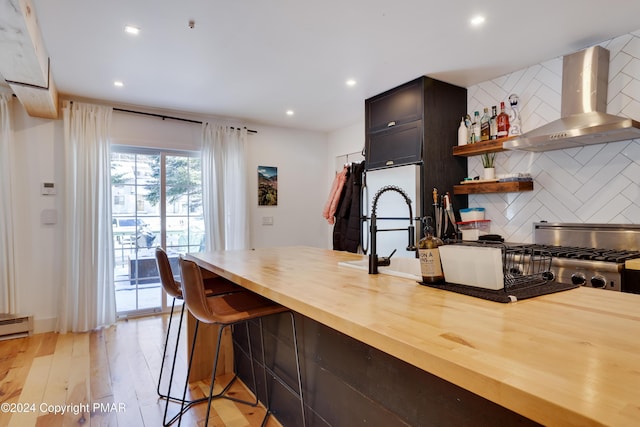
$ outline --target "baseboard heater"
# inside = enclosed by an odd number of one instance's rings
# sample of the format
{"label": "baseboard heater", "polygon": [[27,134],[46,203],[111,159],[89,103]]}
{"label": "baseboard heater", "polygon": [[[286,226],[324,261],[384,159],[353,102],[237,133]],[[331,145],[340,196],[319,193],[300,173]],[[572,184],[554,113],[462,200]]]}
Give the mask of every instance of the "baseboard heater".
{"label": "baseboard heater", "polygon": [[25,316],[13,314],[0,313],[0,341],[5,340],[29,336],[33,333],[33,316]]}

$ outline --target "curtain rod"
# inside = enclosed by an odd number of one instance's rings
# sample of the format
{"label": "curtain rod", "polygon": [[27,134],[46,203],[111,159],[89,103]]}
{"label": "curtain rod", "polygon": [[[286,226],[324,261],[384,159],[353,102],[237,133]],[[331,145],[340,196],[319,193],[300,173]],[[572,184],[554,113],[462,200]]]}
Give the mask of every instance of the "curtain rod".
{"label": "curtain rod", "polygon": [[[168,119],[187,122],[191,123],[202,124],[202,121],[195,120],[176,117],[168,116],[160,114],[144,112],[125,109],[117,108],[114,107],[113,110],[116,111],[143,115],[161,118],[163,120]],[[257,131],[249,129],[247,129],[247,132],[257,134]],[[231,127],[231,129],[236,129],[235,127]]]}

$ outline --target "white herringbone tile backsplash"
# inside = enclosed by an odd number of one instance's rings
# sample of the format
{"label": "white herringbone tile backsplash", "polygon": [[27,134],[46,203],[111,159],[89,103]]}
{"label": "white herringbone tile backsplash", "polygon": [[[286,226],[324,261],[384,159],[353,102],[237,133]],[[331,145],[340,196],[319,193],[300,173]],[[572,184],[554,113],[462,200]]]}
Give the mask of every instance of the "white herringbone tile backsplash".
{"label": "white herringbone tile backsplash", "polygon": [[[514,242],[532,242],[532,223],[540,221],[582,223],[640,223],[640,139],[538,153],[511,151],[499,153],[496,158],[496,174],[529,172],[534,180],[534,190],[530,192],[469,195],[469,206],[483,206],[486,210],[486,218],[491,220],[491,232],[501,234],[506,240]],[[562,58],[557,58],[468,88],[468,108],[470,112],[495,105],[504,100],[508,107],[508,96],[513,93],[519,95],[523,131],[529,131],[560,117],[562,73]],[[610,51],[610,63],[607,112],[640,121],[640,30],[600,44]],[[483,175],[479,157],[469,157],[468,176]]]}

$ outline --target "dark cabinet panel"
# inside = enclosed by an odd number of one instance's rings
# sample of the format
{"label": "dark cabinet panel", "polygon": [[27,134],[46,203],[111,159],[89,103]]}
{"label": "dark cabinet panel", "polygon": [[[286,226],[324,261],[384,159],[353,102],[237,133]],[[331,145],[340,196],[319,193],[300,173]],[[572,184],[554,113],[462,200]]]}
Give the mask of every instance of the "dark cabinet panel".
{"label": "dark cabinet panel", "polygon": [[365,101],[366,121],[367,133],[377,132],[385,129],[421,119],[423,110],[423,93],[420,79],[405,84],[368,99]]}
{"label": "dark cabinet panel", "polygon": [[[424,76],[365,100],[366,130],[366,147],[365,158],[367,170],[377,169],[415,163],[422,163],[423,175],[421,186],[423,205],[419,215],[433,215],[431,192],[435,186],[441,195],[447,192],[454,193],[453,189],[467,174],[467,158],[452,156],[452,150],[457,144],[457,131],[461,117],[466,114],[467,99],[467,89]],[[467,207],[468,195],[460,194],[454,197],[453,203],[456,210]]]}
{"label": "dark cabinet panel", "polygon": [[[297,333],[301,362],[303,392],[305,403],[306,425],[316,427],[345,426],[379,427],[396,426],[538,426],[533,422],[514,412],[464,389],[302,315],[296,314]],[[264,339],[260,341],[260,328],[255,320],[250,325],[253,352],[259,355],[264,344],[265,358],[255,357],[254,367],[257,380],[258,396],[263,403],[269,397],[272,410],[283,426],[302,426],[299,402],[290,391],[297,388],[295,359],[293,355],[291,327],[287,315],[265,317],[263,323]],[[240,378],[248,385],[252,384],[251,368],[244,326],[233,329],[234,347],[234,358]],[[263,376],[265,364],[271,371],[277,372],[284,381],[286,386],[268,372]]]}
{"label": "dark cabinet panel", "polygon": [[420,163],[422,159],[422,143],[416,143],[422,141],[422,134],[423,130],[422,121],[415,121],[406,124],[394,126],[387,131],[374,133],[367,135],[366,142],[366,163],[369,170],[409,164]]}
{"label": "dark cabinet panel", "polygon": [[458,209],[468,207],[468,196],[464,194],[453,195],[454,186],[460,183],[467,175],[467,159],[452,155],[453,146],[457,146],[457,132],[461,117],[466,114],[467,106],[467,89],[444,82],[426,77],[423,82],[425,98],[424,105],[425,110],[424,117],[424,145],[423,149],[424,169],[423,195],[424,211],[427,215],[433,215],[431,191],[436,187],[441,195],[448,191],[453,197],[453,205],[457,215]]}

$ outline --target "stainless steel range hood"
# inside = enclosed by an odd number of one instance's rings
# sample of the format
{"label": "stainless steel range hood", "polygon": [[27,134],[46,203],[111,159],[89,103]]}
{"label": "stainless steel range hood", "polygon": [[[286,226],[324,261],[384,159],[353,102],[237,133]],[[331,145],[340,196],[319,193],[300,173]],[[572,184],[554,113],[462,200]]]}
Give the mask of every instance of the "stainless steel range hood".
{"label": "stainless steel range hood", "polygon": [[503,144],[504,149],[535,151],[548,151],[601,143],[640,138],[640,123],[628,118],[611,115],[606,113],[609,60],[609,50],[596,46],[564,57],[563,62],[561,113],[562,118],[508,141]]}

